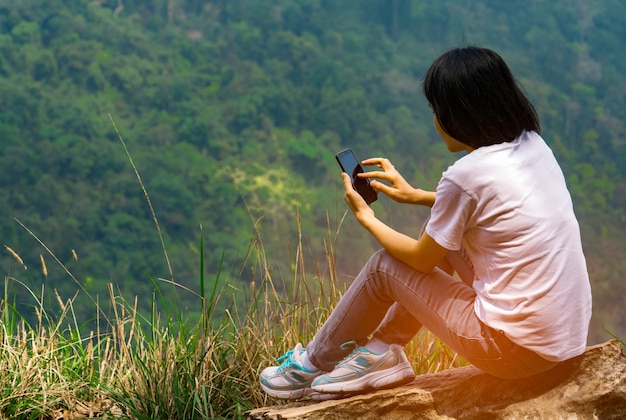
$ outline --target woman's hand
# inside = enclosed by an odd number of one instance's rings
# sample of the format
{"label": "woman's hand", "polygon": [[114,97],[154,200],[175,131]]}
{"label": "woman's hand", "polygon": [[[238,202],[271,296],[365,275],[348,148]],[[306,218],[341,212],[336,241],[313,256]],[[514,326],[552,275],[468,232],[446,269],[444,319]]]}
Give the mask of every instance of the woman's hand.
{"label": "woman's hand", "polygon": [[374,178],[387,181],[390,185],[374,180],[370,180],[370,185],[378,192],[382,192],[395,201],[402,203],[433,205],[434,201],[434,193],[430,193],[422,190],[413,188],[400,174],[387,158],[370,158],[361,163],[368,166],[375,165],[384,171],[375,171],[358,174],[359,177],[366,178]]}
{"label": "woman's hand", "polygon": [[342,174],[342,178],[344,186],[344,200],[350,209],[361,223],[366,219],[374,216],[374,212],[359,193],[353,188],[351,177],[347,173],[343,172]]}

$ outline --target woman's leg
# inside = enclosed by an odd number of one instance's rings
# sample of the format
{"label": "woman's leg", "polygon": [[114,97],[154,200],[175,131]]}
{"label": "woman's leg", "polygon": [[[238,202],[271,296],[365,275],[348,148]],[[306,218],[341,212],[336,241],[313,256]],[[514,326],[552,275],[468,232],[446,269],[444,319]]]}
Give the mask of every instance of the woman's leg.
{"label": "woman's leg", "polygon": [[[391,306],[386,315],[374,334],[375,337],[385,342],[399,344],[403,346],[407,344],[415,335],[421,329],[422,325],[406,308],[396,302]],[[473,265],[463,249],[456,251],[450,251],[446,256],[443,263],[439,267],[446,272],[455,273],[457,277],[465,283],[471,286],[475,276]]]}
{"label": "woman's leg", "polygon": [[[376,337],[390,343],[405,344],[423,325],[446,343],[455,351],[483,370],[505,377],[522,377],[546,369],[552,365],[532,353],[522,357],[528,362],[518,367],[521,349],[512,343],[502,334],[498,334],[481,323],[476,316],[473,308],[476,295],[471,287],[439,269],[426,273],[419,272],[396,259],[385,251],[378,251],[369,260],[311,343],[307,347],[307,354],[312,363],[323,370],[328,371],[351,350],[341,350],[342,343],[352,340],[362,343],[376,330]],[[380,324],[388,313],[387,321]]]}
{"label": "woman's leg", "polygon": [[[345,360],[345,369],[338,368],[333,370],[335,363],[347,353],[340,350],[340,344],[333,344],[324,339],[325,331],[329,331],[339,313],[343,312],[342,307],[352,298],[346,297],[318,335],[320,342],[327,342],[326,347],[339,352],[334,354],[328,353],[324,359],[325,366],[318,360],[316,364],[333,373],[320,378],[316,385],[321,392],[343,392],[347,390],[362,390],[373,387],[386,386],[404,383],[413,379],[414,373],[399,344],[404,344],[410,340],[421,327],[421,323],[401,305],[396,302],[386,311],[385,320],[378,330],[384,340],[368,342],[366,351],[361,350],[353,356],[353,360]],[[264,369],[260,376],[261,387],[270,395],[279,398],[292,399],[310,395],[314,398],[319,397],[311,386],[313,381],[322,373],[309,359],[309,351],[304,351],[299,344],[280,358],[283,363],[279,366],[272,366]],[[365,329],[360,334],[356,333],[351,337],[358,337],[362,344],[378,323],[378,319],[374,317],[374,321],[364,320]],[[455,267],[454,258],[442,264],[443,269],[452,273],[456,270],[463,272],[463,268]],[[312,354],[318,354],[314,349],[316,345],[312,342],[309,349]],[[355,281],[351,288],[352,292],[358,288],[359,281]],[[362,279],[366,279],[368,271],[364,267]],[[325,351],[323,346],[318,346],[322,355]],[[372,371],[369,366],[376,366]]]}
{"label": "woman's leg", "polygon": [[[438,268],[429,273],[422,273],[415,270],[394,258],[385,251],[378,251],[370,259],[360,272],[318,333],[307,347],[307,356],[320,369],[328,371],[351,350],[341,350],[341,344],[353,340],[361,344],[367,341],[368,337],[376,330],[384,319],[384,337],[389,343],[406,344],[419,330],[424,322],[422,313],[427,313],[432,311],[414,308],[416,303],[428,304],[419,296],[426,295],[429,289],[433,289],[432,294],[437,295],[437,291],[441,291],[443,300],[449,300],[448,292],[452,286],[460,286],[464,289],[472,289]],[[470,294],[468,301],[474,297]]]}

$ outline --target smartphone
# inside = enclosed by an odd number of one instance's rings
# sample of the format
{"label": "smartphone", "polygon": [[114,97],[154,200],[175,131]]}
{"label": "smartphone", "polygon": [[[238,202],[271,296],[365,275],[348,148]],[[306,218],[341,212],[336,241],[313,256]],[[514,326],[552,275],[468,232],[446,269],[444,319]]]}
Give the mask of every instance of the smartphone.
{"label": "smartphone", "polygon": [[364,171],[362,166],[351,149],[347,148],[337,153],[336,158],[342,170],[351,176],[353,188],[364,198],[368,205],[377,200],[377,193],[370,185],[370,180],[367,178],[361,178],[356,175],[359,173],[363,173]]}

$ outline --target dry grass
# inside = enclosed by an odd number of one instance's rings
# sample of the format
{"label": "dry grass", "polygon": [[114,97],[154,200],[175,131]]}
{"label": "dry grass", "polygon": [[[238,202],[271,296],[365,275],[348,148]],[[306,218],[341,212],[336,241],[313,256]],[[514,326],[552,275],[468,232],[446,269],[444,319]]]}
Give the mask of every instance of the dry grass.
{"label": "dry grass", "polygon": [[[263,367],[273,364],[275,358],[299,342],[306,343],[321,326],[344,290],[335,273],[333,239],[329,234],[325,261],[307,269],[302,241],[296,250],[291,278],[278,284],[272,279],[261,241],[256,241],[250,249],[246,263],[254,266],[255,277],[244,285],[237,277],[228,282],[228,287],[218,286],[219,279],[210,287],[217,292],[208,297],[200,295],[205,315],[195,323],[181,323],[154,310],[151,314],[138,314],[136,301],[128,302],[110,286],[109,297],[113,315],[99,324],[108,325],[106,331],[82,332],[72,310],[73,300],[65,302],[57,299],[62,314],[51,322],[36,293],[30,292],[36,303],[39,323],[31,327],[6,303],[8,284],[19,280],[5,277],[5,298],[2,305],[0,364],[0,418],[59,419],[94,417],[126,417],[140,419],[169,418],[237,418],[250,408],[274,403],[258,387],[258,374]],[[419,373],[438,371],[461,364],[455,354],[428,333],[423,333],[406,348]],[[224,301],[236,298],[228,294],[237,292],[241,303],[232,310],[218,310]],[[96,310],[99,318],[104,311]]]}

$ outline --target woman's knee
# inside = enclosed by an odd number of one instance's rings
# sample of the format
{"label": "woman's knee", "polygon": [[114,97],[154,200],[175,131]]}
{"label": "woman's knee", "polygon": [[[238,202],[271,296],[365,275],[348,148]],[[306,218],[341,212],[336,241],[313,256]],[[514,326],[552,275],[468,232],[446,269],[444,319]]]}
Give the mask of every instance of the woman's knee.
{"label": "woman's knee", "polygon": [[376,251],[375,251],[370,258],[372,261],[372,259],[378,261],[384,261],[392,259],[396,259],[386,250],[384,249],[380,249]]}
{"label": "woman's knee", "polygon": [[369,271],[375,270],[385,264],[394,259],[394,258],[389,252],[384,249],[379,249],[371,255],[366,265]]}

